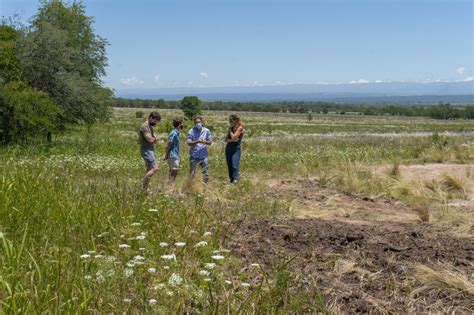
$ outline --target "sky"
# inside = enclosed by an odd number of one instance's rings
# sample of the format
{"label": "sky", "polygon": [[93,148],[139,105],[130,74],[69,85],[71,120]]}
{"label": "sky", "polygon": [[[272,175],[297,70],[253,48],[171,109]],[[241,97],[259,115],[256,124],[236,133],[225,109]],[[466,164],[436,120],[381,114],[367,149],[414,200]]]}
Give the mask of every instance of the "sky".
{"label": "sky", "polygon": [[[327,84],[399,81],[410,82],[452,81],[472,80],[474,63],[473,34],[473,0],[307,0],[201,0],[84,0],[86,14],[95,18],[95,32],[108,40],[108,68],[104,83],[115,90],[134,88],[204,87],[302,84]],[[26,0],[0,0],[0,16],[11,16],[16,13],[26,22],[37,10],[40,1]]]}

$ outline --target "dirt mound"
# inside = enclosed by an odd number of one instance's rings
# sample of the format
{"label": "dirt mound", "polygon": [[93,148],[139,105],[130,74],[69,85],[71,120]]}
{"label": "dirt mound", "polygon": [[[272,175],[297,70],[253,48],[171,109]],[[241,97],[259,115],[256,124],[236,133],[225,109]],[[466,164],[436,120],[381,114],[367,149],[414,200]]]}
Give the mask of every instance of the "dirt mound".
{"label": "dirt mound", "polygon": [[381,222],[377,225],[363,224],[353,224],[336,220],[330,221],[313,218],[276,218],[243,219],[235,222],[235,232],[226,245],[234,254],[249,263],[259,262],[266,268],[278,261],[282,262],[292,258],[289,269],[307,279],[314,280],[323,291],[326,305],[338,311],[347,312],[448,312],[456,311],[469,313],[474,310],[474,295],[463,289],[454,290],[450,284],[430,287],[417,276],[416,268],[419,264],[430,267],[434,270],[440,270],[441,266],[448,266],[469,277],[472,285],[474,269],[474,239],[460,239],[449,236],[444,229],[424,224]]}

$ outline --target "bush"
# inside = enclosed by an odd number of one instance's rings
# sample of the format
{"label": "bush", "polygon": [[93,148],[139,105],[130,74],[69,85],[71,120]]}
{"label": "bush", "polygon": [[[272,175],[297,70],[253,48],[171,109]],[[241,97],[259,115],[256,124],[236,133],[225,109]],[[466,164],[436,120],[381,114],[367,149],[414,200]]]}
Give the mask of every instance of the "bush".
{"label": "bush", "polygon": [[46,93],[35,90],[22,83],[16,82],[12,82],[0,87],[0,113],[2,118],[0,121],[0,139],[1,143],[20,142],[38,136],[48,136],[58,125],[58,117],[63,113],[60,109]]}
{"label": "bush", "polygon": [[138,118],[143,118],[144,116],[144,112],[142,111],[136,111],[135,113],[135,117]]}

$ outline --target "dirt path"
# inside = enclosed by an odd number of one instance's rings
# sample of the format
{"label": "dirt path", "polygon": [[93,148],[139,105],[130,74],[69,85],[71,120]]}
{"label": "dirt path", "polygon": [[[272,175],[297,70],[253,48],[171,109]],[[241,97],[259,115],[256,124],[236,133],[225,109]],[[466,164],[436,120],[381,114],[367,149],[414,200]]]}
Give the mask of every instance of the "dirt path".
{"label": "dirt path", "polygon": [[[404,312],[450,312],[473,313],[474,306],[474,238],[458,238],[451,236],[448,230],[419,222],[417,215],[406,205],[391,199],[374,199],[344,195],[330,189],[319,187],[313,179],[295,179],[283,181],[274,181],[262,193],[277,198],[294,198],[299,210],[295,212],[296,216],[242,219],[234,224],[235,231],[226,244],[232,253],[250,264],[259,263],[267,269],[272,265],[280,264],[292,258],[289,268],[297,275],[291,288],[296,292],[306,283],[316,283],[321,289],[325,298],[325,304],[332,310],[344,312],[375,312],[379,313]],[[425,271],[432,270],[432,275]]]}

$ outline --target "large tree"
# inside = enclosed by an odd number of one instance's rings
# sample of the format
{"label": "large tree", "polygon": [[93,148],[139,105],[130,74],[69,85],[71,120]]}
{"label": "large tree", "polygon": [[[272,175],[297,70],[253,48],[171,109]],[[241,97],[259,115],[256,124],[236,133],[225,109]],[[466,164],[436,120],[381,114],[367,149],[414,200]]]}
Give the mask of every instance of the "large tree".
{"label": "large tree", "polygon": [[26,31],[26,35],[19,40],[19,52],[18,57],[25,76],[31,86],[47,93],[53,98],[63,111],[62,122],[81,122],[92,123],[97,120],[106,118],[112,101],[112,92],[108,89],[103,87],[101,79],[104,74],[107,63],[106,51],[107,41],[94,33],[93,25],[94,19],[85,15],[84,5],[80,2],[75,2],[67,4],[59,0],[41,2],[38,12],[33,18],[30,28]]}

